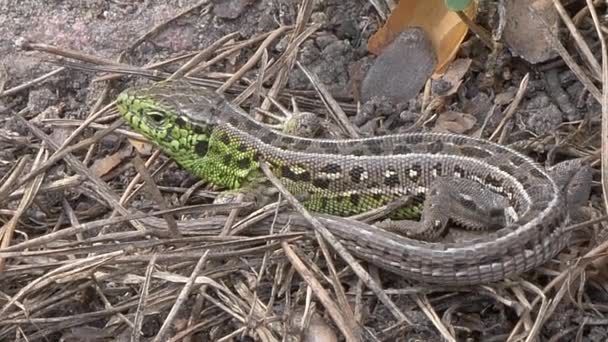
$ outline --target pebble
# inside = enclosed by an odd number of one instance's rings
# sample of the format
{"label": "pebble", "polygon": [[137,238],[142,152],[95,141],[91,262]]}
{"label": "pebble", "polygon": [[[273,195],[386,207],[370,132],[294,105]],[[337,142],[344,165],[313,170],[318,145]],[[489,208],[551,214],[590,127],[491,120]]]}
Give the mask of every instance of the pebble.
{"label": "pebble", "polygon": [[381,53],[375,60],[363,80],[361,86],[361,98],[364,103],[375,97],[384,96],[394,103],[401,103],[406,102],[417,95],[434,71],[437,61],[433,47],[423,31],[418,28],[408,28],[397,36]]}

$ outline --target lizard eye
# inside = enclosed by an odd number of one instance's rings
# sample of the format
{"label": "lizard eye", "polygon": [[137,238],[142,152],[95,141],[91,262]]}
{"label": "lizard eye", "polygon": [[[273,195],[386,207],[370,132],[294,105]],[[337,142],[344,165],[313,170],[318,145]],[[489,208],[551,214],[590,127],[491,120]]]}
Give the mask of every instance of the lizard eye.
{"label": "lizard eye", "polygon": [[153,111],[146,113],[146,115],[153,123],[161,125],[165,120],[165,116],[163,114],[163,113],[156,111]]}

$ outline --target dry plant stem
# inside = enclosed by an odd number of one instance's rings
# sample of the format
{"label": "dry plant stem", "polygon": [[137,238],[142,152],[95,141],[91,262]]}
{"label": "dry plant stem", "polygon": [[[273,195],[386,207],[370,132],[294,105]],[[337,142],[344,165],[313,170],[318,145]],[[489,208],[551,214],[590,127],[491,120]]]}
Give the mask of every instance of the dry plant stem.
{"label": "dry plant stem", "polygon": [[25,168],[27,162],[29,162],[30,157],[29,153],[18,159],[16,164],[9,173],[0,180],[0,193],[8,192],[8,189],[13,186],[14,183],[17,182],[20,176]]}
{"label": "dry plant stem", "polygon": [[542,22],[546,30],[551,33],[546,36],[553,47],[555,49],[566,64],[575,75],[589,93],[595,98],[598,103],[601,103],[602,95],[591,79],[587,76],[585,72],[576,62],[569,53],[555,33],[551,29],[545,20],[543,16],[538,13],[532,6],[529,6],[530,11],[536,18]]}
{"label": "dry plant stem", "polygon": [[[55,191],[57,191],[78,186],[83,182],[83,177],[79,175],[74,175],[55,181],[51,182],[47,182],[40,187],[38,194],[43,194]],[[25,191],[24,189],[20,189],[13,192],[9,196],[7,200],[9,201],[18,199],[24,195]]]}
{"label": "dry plant stem", "polygon": [[601,149],[601,156],[602,166],[601,171],[602,179],[602,188],[604,204],[604,210],[608,212],[608,129],[608,55],[607,48],[596,11],[592,1],[587,0],[587,5],[591,14],[598,37],[601,43],[602,59],[602,98],[601,102],[602,110],[602,121],[601,130],[602,134]]}
{"label": "dry plant stem", "polygon": [[[295,42],[287,47],[284,53],[273,63],[265,70],[265,76],[260,82],[264,82],[278,74],[289,60],[292,53],[294,53],[297,48],[305,39],[319,28],[318,24],[311,27],[302,34],[298,36]],[[257,80],[252,84],[251,84],[241,92],[241,94],[234,99],[233,103],[239,105],[255,92],[258,87],[257,84],[261,80]],[[272,97],[274,97],[271,89],[268,94]],[[273,85],[274,89],[278,83],[276,82]],[[267,109],[264,103],[261,107]],[[279,79],[278,75],[276,79]]]}
{"label": "dry plant stem", "polygon": [[[94,274],[91,277],[93,282],[95,283],[95,289],[97,296],[101,299],[104,304],[105,308],[110,310],[114,309],[114,306],[107,297],[105,293],[101,290],[102,287],[100,286],[99,281]],[[131,321],[121,312],[120,312],[116,314],[120,320],[126,324],[129,328],[134,329],[135,329],[135,327]]]}
{"label": "dry plant stem", "polygon": [[[575,279],[585,272],[585,267],[580,265],[572,265],[564,270],[547,285],[542,290],[543,295],[538,296],[530,303],[530,308],[532,308],[537,304],[539,300],[545,300],[545,294],[555,287],[560,286],[556,294],[551,301],[552,308],[550,309],[551,315],[559,303],[560,303],[563,296],[570,288],[570,282],[564,280],[570,280]],[[597,246],[583,256],[579,258],[580,260],[591,259],[603,256],[603,255],[608,248],[608,241],[604,241],[603,243]],[[545,321],[550,318],[550,314],[546,314],[544,317]],[[523,323],[520,320],[514,328],[515,329]]]}
{"label": "dry plant stem", "polygon": [[168,80],[178,79],[184,76],[191,70],[204,60],[211,56],[217,49],[223,45],[228,41],[238,36],[239,34],[238,32],[234,32],[226,35],[211,44],[211,45],[200,52],[193,57],[170,76]]}
{"label": "dry plant stem", "polygon": [[[80,223],[76,214],[65,197],[62,200],[62,207],[69,220],[70,224],[73,226],[79,225]],[[85,239],[82,233],[79,232],[75,234],[76,240],[80,242],[81,241],[85,240]],[[52,231],[57,231],[56,229]]]}
{"label": "dry plant stem", "polygon": [[453,342],[457,341],[455,338],[448,330],[440,319],[425,295],[417,295],[413,296],[417,304],[431,321],[441,334],[446,341]]}
{"label": "dry plant stem", "polygon": [[118,252],[109,253],[88,258],[74,261],[68,264],[55,269],[34,280],[24,287],[7,302],[0,311],[0,317],[4,316],[10,308],[25,296],[29,292],[60,280],[71,273],[76,273],[81,272],[84,270],[90,270],[95,268],[124,253],[123,251],[116,251]]}
{"label": "dry plant stem", "polygon": [[198,261],[186,283],[184,285],[176,300],[159,331],[153,340],[155,342],[164,341],[168,330],[171,326],[178,314],[179,310],[187,300],[194,287],[196,279],[203,270],[207,261],[209,250],[205,250],[203,254]]}
{"label": "dry plant stem", "polygon": [[494,41],[489,33],[482,27],[473,21],[462,11],[456,11],[456,13],[459,17],[467,26],[484,44],[489,49],[493,49],[495,46]]}
{"label": "dry plant stem", "polygon": [[[9,221],[0,228],[0,250],[2,250],[10,245],[15,230],[19,220],[24,212],[30,205],[34,199],[42,183],[44,176],[40,175],[33,180],[25,190],[24,195],[19,204],[14,214]],[[42,161],[48,157],[48,153],[44,147],[41,147],[34,161],[33,168],[37,167]],[[0,272],[4,271],[5,262],[5,258],[0,258]],[[17,171],[20,168],[16,168]]]}
{"label": "dry plant stem", "polygon": [[[563,6],[560,0],[552,0],[553,4],[558,13],[575,41],[582,55],[585,59],[591,68],[592,73],[593,72],[596,79],[601,79],[602,69],[599,64],[591,50],[585,40],[580,34],[567,12]],[[589,6],[593,6],[593,4],[590,5],[588,0],[587,5]]]}
{"label": "dry plant stem", "polygon": [[513,100],[505,112],[502,119],[497,127],[488,140],[494,141],[501,132],[505,126],[508,121],[512,118],[518,108],[519,104],[524,96],[527,89],[529,78],[529,73],[526,73],[521,82]]}
{"label": "dry plant stem", "polygon": [[336,121],[343,131],[349,138],[357,138],[360,136],[342,109],[326,87],[322,83],[318,78],[318,77],[298,62],[296,62],[297,66],[301,69],[311,82],[312,85],[314,86],[327,109],[333,116]]}
{"label": "dry plant stem", "polygon": [[32,87],[42,82],[51,77],[64,71],[66,67],[61,67],[54,70],[44,75],[22,84],[14,87],[8,90],[0,91],[0,98],[7,96],[11,96],[19,92]]}
{"label": "dry plant stem", "polygon": [[[116,102],[117,101],[113,101],[107,105],[101,110],[97,111],[94,109],[92,109],[92,114],[88,115],[86,120],[82,122],[82,124],[67,137],[56,153],[58,153],[65,148],[85,129],[94,121],[98,119],[101,115],[115,108]],[[102,95],[95,105],[95,107],[99,106],[103,100],[104,96]],[[122,123],[122,119],[119,119],[118,122]],[[116,129],[121,125],[117,124]],[[107,90],[103,92],[107,94]]]}
{"label": "dry plant stem", "polygon": [[[315,32],[321,27],[318,25],[311,25],[310,30],[305,30],[308,21],[312,12],[312,1],[308,0],[304,0],[300,4],[294,30],[290,35],[288,44],[282,57],[284,57],[277,75],[275,78],[273,83],[268,92],[268,96],[275,97],[280,93],[281,93],[287,81],[289,72],[293,68],[293,64],[296,60],[298,48],[301,43],[314,32]],[[261,109],[270,109],[270,102],[266,99],[262,104]]]}
{"label": "dry plant stem", "polygon": [[[97,176],[91,173],[87,167],[75,157],[69,153],[64,156],[65,163],[76,172],[84,176],[93,184],[93,188],[99,196],[100,196],[106,201],[109,206],[119,210],[122,215],[129,215],[129,212],[119,203],[115,194],[111,188],[102,180]],[[23,124],[37,137],[45,142],[50,149],[55,150],[59,147],[53,140],[37,127],[25,119],[20,115],[13,116],[22,124]],[[144,231],[145,229],[139,222],[132,222],[134,227],[139,230]]]}
{"label": "dry plant stem", "polygon": [[[165,73],[159,70],[154,70],[157,68],[187,59],[192,57],[196,54],[192,53],[186,53],[186,54],[167,59],[165,60],[147,64],[142,67],[136,67],[130,66],[127,68],[135,74],[153,75],[151,77],[159,77]],[[92,82],[97,82],[108,81],[118,79],[122,77],[125,74],[120,72],[111,74],[94,78]],[[123,71],[128,69],[123,67]],[[65,63],[70,63],[68,62],[62,62]]]}
{"label": "dry plant stem", "polygon": [[[45,245],[53,241],[74,235],[79,232],[83,233],[95,229],[108,225],[114,225],[128,221],[144,219],[151,216],[156,216],[171,213],[175,213],[183,211],[180,207],[179,209],[175,209],[145,213],[132,214],[128,215],[79,224],[78,226],[63,229],[53,233],[48,234],[22,242],[18,244],[4,248],[0,252],[0,257],[4,257],[11,254],[9,253]],[[215,205],[204,205],[196,206],[200,209],[205,208],[208,210],[216,210],[220,209],[224,210],[235,206],[235,204],[228,205]],[[138,234],[150,234],[154,231],[146,230],[148,231],[136,232],[129,232],[128,234],[133,233]],[[166,234],[161,236],[166,237]]]}
{"label": "dry plant stem", "polygon": [[261,162],[260,165],[264,173],[278,190],[286,199],[322,236],[332,247],[347,263],[357,275],[357,276],[363,280],[367,287],[371,289],[399,321],[404,321],[411,324],[409,320],[397,307],[384,292],[380,285],[376,283],[356,260],[333,235],[330,231],[321,224],[318,219],[312,216],[298,201],[293,195],[288,192],[276,177],[272,173],[266,163]]}
{"label": "dry plant stem", "polygon": [[263,85],[263,81],[265,77],[265,72],[268,67],[269,60],[268,53],[267,49],[265,49],[261,57],[258,69],[258,74],[256,80],[257,87],[255,93],[254,91],[253,98],[251,104],[249,115],[255,118],[256,121],[260,122],[264,122],[263,117],[260,115],[258,110],[260,105],[261,99],[262,94],[264,89]]}
{"label": "dry plant stem", "polygon": [[[140,183],[141,179],[141,175],[137,173],[129,183],[118,201],[123,205],[130,203],[131,199],[144,187]],[[161,156],[162,152],[159,150],[155,150],[152,154],[147,160],[144,165],[147,168],[151,167],[152,164]],[[152,172],[152,178],[156,175],[157,171]]]}
{"label": "dry plant stem", "polygon": [[[119,120],[110,126],[98,132],[92,137],[84,140],[76,144],[66,148],[59,152],[56,151],[49,159],[39,165],[34,169],[24,176],[15,184],[5,189],[0,190],[0,203],[11,195],[11,193],[24,184],[40,174],[59,161],[72,155],[71,153],[91,145],[99,141],[104,137],[109,134],[115,129],[121,125],[122,121]],[[18,117],[25,121],[20,115],[15,116]],[[32,126],[28,121],[28,126]],[[43,134],[42,131],[37,130]],[[60,146],[54,145],[58,148]]]}
{"label": "dry plant stem", "polygon": [[114,61],[102,58],[75,50],[63,48],[59,48],[54,46],[42,43],[35,42],[20,38],[16,44],[21,48],[26,51],[32,50],[45,52],[51,54],[84,61],[89,63],[106,65],[127,66],[124,64],[116,63]]}
{"label": "dry plant stem", "polygon": [[384,22],[385,22],[390,14],[391,10],[390,8],[386,8],[388,7],[385,1],[381,0],[369,0],[369,1],[376,11],[382,20]]}
{"label": "dry plant stem", "polygon": [[335,304],[329,294],[316,279],[313,274],[299,258],[288,243],[284,242],[281,245],[286,256],[292,265],[306,282],[323,305],[334,322],[343,334],[347,341],[361,341],[360,337],[361,333],[355,321],[354,320],[348,321],[346,319],[342,314],[342,309]]}
{"label": "dry plant stem", "polygon": [[[144,184],[152,198],[158,205],[161,210],[168,210],[169,207],[164,198],[162,194],[156,185],[150,173],[146,167],[143,161],[136,153],[135,156],[132,160],[132,163],[135,167],[143,180]],[[177,226],[177,224],[173,216],[169,214],[162,215],[166,221],[170,232],[173,237],[180,237],[181,235]]]}
{"label": "dry plant stem", "polygon": [[331,254],[327,246],[327,244],[323,239],[319,232],[315,230],[315,236],[320,247],[324,258],[325,258],[327,266],[330,276],[333,289],[340,307],[343,314],[349,322],[356,322],[354,313],[349,303],[343,288]]}
{"label": "dry plant stem", "polygon": [[188,76],[192,76],[204,70],[218,62],[232,55],[238,51],[248,46],[252,45],[261,40],[265,40],[268,36],[276,34],[280,34],[292,28],[291,26],[283,26],[278,28],[273,31],[261,34],[255,37],[248,39],[233,46],[220,53],[216,56],[210,60],[199,66],[189,71],[184,75]]}
{"label": "dry plant stem", "polygon": [[[81,63],[74,63],[65,61],[61,61],[59,65],[87,72],[107,72],[116,73],[122,75],[131,75],[144,77],[156,81],[162,81],[171,75],[171,74],[157,70],[147,70],[140,68],[130,66],[122,67],[103,65],[89,65]],[[313,110],[323,107],[321,101],[314,98],[310,98],[311,91],[292,91],[286,90],[277,97],[288,102],[291,96],[297,96],[299,103]],[[220,81],[206,77],[183,77],[189,82],[194,85],[218,89],[223,83]],[[246,87],[238,84],[234,84],[230,91],[235,94],[242,91],[242,93],[235,101],[236,104],[240,104],[255,91],[256,85],[250,85]],[[268,67],[268,73],[263,81],[269,80],[271,76],[275,75],[280,65],[275,62]],[[341,102],[340,105],[345,111],[355,114],[357,105],[346,102]],[[279,62],[283,59],[283,56],[279,58]],[[302,35],[297,39],[301,40]]]}
{"label": "dry plant stem", "polygon": [[[536,318],[526,339],[526,342],[530,342],[537,341],[540,330],[548,317],[549,305],[553,304],[554,305],[553,309],[557,307],[554,301],[548,300],[537,286],[525,281],[521,283],[529,289],[536,293],[541,299],[541,305],[538,311]],[[522,316],[522,320],[523,318],[526,316]],[[529,311],[527,313],[529,316]]]}
{"label": "dry plant stem", "polygon": [[266,38],[258,48],[252,57],[250,57],[246,63],[232,76],[219,88],[216,91],[219,93],[223,93],[238,80],[248,71],[256,65],[261,57],[263,53],[274,40],[275,40],[285,31],[283,26],[283,30],[278,29],[273,32]]}
{"label": "dry plant stem", "polygon": [[144,282],[143,282],[139,296],[139,299],[134,320],[134,327],[131,333],[131,341],[135,342],[139,342],[142,333],[141,328],[143,324],[144,317],[145,317],[144,313],[146,309],[147,300],[149,295],[150,285],[152,278],[157,259],[157,255],[158,254],[154,253],[146,269]]}
{"label": "dry plant stem", "polygon": [[[219,235],[221,237],[230,235],[230,231],[240,211],[238,208],[230,211],[229,215],[224,225],[222,230]],[[244,200],[244,195],[242,193],[238,193],[236,197],[235,196],[235,201],[236,203],[240,203]]]}
{"label": "dry plant stem", "polygon": [[[101,113],[105,113],[105,110],[111,111],[111,108],[114,108],[115,103],[114,102],[108,105],[101,112],[99,109],[110,93],[110,82],[105,82],[103,89],[97,100],[91,109],[89,114],[83,124],[88,126],[93,120],[89,117],[94,117],[101,116]],[[85,127],[80,126],[72,133],[60,147],[57,151],[60,151],[67,146],[82,131]],[[85,165],[89,163],[90,159],[94,154],[94,149],[95,145],[91,145],[88,150],[86,155],[83,161]],[[117,110],[113,110],[118,114]]]}

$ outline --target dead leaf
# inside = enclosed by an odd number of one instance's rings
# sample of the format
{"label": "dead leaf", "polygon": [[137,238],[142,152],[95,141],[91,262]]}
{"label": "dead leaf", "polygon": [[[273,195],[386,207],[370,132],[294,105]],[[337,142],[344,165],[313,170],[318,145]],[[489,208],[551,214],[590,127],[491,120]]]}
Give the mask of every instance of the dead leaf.
{"label": "dead leaf", "polygon": [[[436,52],[437,60],[435,72],[442,72],[446,66],[454,57],[468,30],[466,24],[462,22],[456,13],[448,10],[443,0],[401,0],[388,19],[384,26],[375,33],[368,41],[368,50],[377,56],[405,27],[420,27],[426,32]],[[477,1],[472,1],[470,6],[464,11],[467,16],[474,19],[477,8]]]}
{"label": "dead leaf", "polygon": [[101,159],[96,160],[90,168],[91,172],[96,176],[101,177],[107,174],[122,162],[125,158],[131,154],[132,148],[123,148],[117,152],[107,156]]}
{"label": "dead leaf", "polygon": [[138,140],[132,139],[128,139],[131,145],[136,149],[138,153],[144,156],[147,156],[151,155],[153,149],[153,145],[149,143]]}
{"label": "dead leaf", "polygon": [[440,132],[462,134],[471,129],[475,124],[477,120],[474,116],[466,113],[457,112],[453,111],[448,111],[440,114],[436,122],[435,127],[431,130],[434,132]]}
{"label": "dead leaf", "polygon": [[466,73],[469,69],[472,62],[472,60],[468,58],[458,59],[451,63],[448,68],[446,72],[442,75],[437,75],[434,78],[433,83],[441,81],[445,83],[451,87],[440,94],[436,94],[434,95],[449,96],[455,94],[462,83],[464,77]]}

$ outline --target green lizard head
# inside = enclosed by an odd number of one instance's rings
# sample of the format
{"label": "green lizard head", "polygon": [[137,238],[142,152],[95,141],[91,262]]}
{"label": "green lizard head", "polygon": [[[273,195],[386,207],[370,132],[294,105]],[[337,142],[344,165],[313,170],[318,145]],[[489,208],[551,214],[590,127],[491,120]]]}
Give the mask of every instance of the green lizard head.
{"label": "green lizard head", "polygon": [[135,131],[143,135],[167,154],[186,167],[196,159],[204,156],[207,152],[208,144],[211,132],[218,123],[218,108],[221,104],[218,96],[201,96],[201,92],[212,92],[203,88],[197,88],[180,81],[168,81],[142,87],[134,87],[126,90],[117,97],[117,107],[119,112]]}

